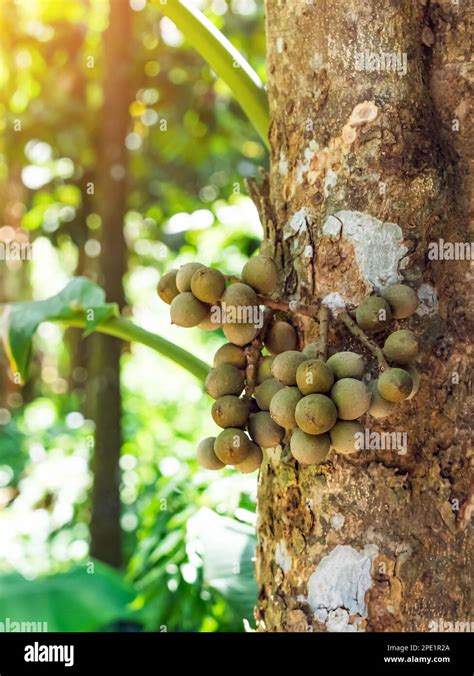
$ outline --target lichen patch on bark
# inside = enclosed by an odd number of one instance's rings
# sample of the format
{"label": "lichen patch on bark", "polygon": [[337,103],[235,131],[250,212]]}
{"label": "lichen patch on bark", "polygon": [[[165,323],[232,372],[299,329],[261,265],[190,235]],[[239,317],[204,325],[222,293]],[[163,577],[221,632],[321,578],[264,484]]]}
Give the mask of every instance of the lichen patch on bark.
{"label": "lichen patch on bark", "polygon": [[371,574],[372,562],[378,551],[377,545],[368,545],[362,552],[349,545],[338,545],[327,555],[321,559],[315,571],[308,580],[308,602],[317,620],[326,625],[327,631],[359,631],[361,626],[361,620],[367,617],[366,594],[373,583]]}
{"label": "lichen patch on bark", "polygon": [[335,240],[345,239],[353,245],[358,270],[364,281],[368,290],[380,291],[400,281],[399,266],[408,250],[403,241],[403,234],[399,224],[384,222],[368,214],[356,211],[342,210],[328,217],[322,226],[322,234]]}

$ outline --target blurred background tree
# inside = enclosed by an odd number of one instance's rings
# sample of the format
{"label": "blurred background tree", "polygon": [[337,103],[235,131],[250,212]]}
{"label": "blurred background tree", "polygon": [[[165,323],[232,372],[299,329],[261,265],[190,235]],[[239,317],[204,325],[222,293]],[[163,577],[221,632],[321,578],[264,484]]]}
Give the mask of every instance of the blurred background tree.
{"label": "blurred background tree", "polygon": [[[137,324],[156,332],[207,361],[224,339],[221,332],[181,331],[170,326],[167,308],[157,301],[156,285],[162,272],[195,258],[220,267],[225,273],[236,274],[261,241],[261,229],[255,207],[245,193],[244,180],[267,162],[266,150],[225,85],[188,44],[173,23],[161,14],[159,0],[62,0],[5,1],[1,5],[1,145],[0,150],[1,242],[29,241],[33,248],[31,261],[0,260],[0,302],[47,298],[61,290],[73,276],[84,275],[104,286],[108,299],[118,302]],[[88,630],[114,627],[200,631],[242,630],[256,600],[253,565],[256,478],[224,472],[217,477],[199,469],[193,455],[198,440],[215,432],[200,383],[180,367],[139,345],[122,347],[113,339],[97,335],[85,341],[79,329],[64,330],[46,321],[37,332],[31,381],[20,390],[2,355],[0,389],[0,617],[47,622],[49,630]],[[262,4],[249,0],[196,2],[264,78],[264,42]],[[73,605],[77,620],[71,624],[67,610]],[[26,604],[19,599],[35,587]]]}

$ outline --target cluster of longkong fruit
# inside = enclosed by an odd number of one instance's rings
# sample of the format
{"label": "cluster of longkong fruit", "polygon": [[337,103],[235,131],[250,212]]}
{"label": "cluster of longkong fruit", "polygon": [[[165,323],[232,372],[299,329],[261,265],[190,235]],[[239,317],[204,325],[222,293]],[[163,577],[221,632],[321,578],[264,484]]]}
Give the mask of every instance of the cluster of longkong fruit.
{"label": "cluster of longkong fruit", "polygon": [[[241,279],[225,277],[220,271],[195,262],[188,263],[163,275],[158,285],[158,295],[169,305],[172,323],[184,327],[198,326],[207,331],[222,327],[228,342],[216,351],[213,367],[205,380],[205,390],[215,400],[211,412],[214,422],[224,430],[215,437],[207,437],[198,445],[197,458],[202,467],[213,471],[230,464],[245,474],[257,470],[263,460],[262,449],[272,448],[289,439],[291,454],[302,465],[320,464],[326,460],[331,449],[338,453],[347,454],[357,451],[356,434],[365,432],[358,419],[366,413],[378,419],[389,416],[398,402],[412,398],[418,390],[420,377],[412,362],[418,353],[418,341],[413,331],[402,329],[388,335],[382,348],[368,335],[386,331],[392,319],[405,319],[414,313],[418,304],[417,295],[411,287],[401,284],[392,286],[379,295],[366,296],[355,310],[355,321],[345,309],[336,316],[363,345],[370,350],[379,363],[379,377],[375,380],[364,379],[365,363],[362,355],[349,351],[337,352],[326,359],[329,310],[324,304],[318,310],[299,304],[296,312],[318,318],[320,325],[320,341],[306,345],[302,351],[297,351],[298,337],[292,324],[280,318],[286,312],[291,315],[291,304],[274,296],[278,278],[278,271],[273,259],[257,254],[243,268]],[[226,312],[233,308],[235,317],[239,317],[238,308],[266,306],[263,325],[260,329],[249,323],[213,323],[213,309],[225,303]]]}

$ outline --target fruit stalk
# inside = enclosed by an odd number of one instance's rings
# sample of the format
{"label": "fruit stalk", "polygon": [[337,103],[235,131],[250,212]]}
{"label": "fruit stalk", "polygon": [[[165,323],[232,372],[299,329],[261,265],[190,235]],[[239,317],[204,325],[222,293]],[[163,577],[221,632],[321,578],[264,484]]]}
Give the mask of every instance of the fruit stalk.
{"label": "fruit stalk", "polygon": [[[298,301],[287,301],[281,298],[276,297],[271,297],[257,293],[257,298],[260,304],[272,309],[276,311],[287,312],[298,314],[314,318],[318,318],[318,308],[316,307],[303,304]],[[226,275],[226,280],[230,282],[241,282],[242,280],[238,277],[234,275]]]}
{"label": "fruit stalk", "polygon": [[320,308],[319,313],[319,348],[318,355],[319,359],[325,362],[327,357],[327,340],[329,324],[329,311],[327,306],[323,304]]}
{"label": "fruit stalk", "polygon": [[252,396],[256,386],[256,372],[259,360],[260,360],[263,343],[269,326],[272,320],[274,313],[272,309],[267,308],[264,313],[263,324],[259,332],[255,338],[245,350],[247,360],[246,375],[246,385],[244,395],[245,398],[250,399]]}
{"label": "fruit stalk", "polygon": [[386,371],[389,367],[381,349],[371,340],[368,337],[365,333],[348,314],[348,313],[344,311],[337,314],[337,319],[343,323],[354,337],[355,337],[366,347],[370,350],[377,360],[378,366],[381,372]]}

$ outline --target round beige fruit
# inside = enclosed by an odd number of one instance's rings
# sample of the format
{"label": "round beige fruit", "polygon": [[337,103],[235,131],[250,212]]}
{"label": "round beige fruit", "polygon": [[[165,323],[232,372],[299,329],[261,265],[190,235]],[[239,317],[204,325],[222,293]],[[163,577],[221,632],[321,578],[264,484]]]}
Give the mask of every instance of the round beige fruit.
{"label": "round beige fruit", "polygon": [[295,330],[292,325],[284,321],[279,320],[272,323],[265,337],[265,346],[272,355],[276,355],[289,350],[295,350],[297,343],[297,335]]}
{"label": "round beige fruit", "polygon": [[260,409],[264,411],[269,411],[272,397],[285,386],[275,378],[267,378],[255,388],[255,398]]}
{"label": "round beige fruit", "polygon": [[306,433],[299,429],[293,431],[290,441],[290,449],[293,456],[299,463],[306,465],[320,464],[326,460],[330,449],[330,438],[328,434],[315,435]]}
{"label": "round beige fruit", "polygon": [[218,459],[225,464],[236,465],[243,462],[248,456],[252,449],[251,442],[247,435],[241,429],[235,428],[227,428],[220,433],[215,440],[214,445],[214,450]]}
{"label": "round beige fruit", "polygon": [[368,410],[368,414],[376,419],[382,419],[392,414],[396,407],[396,403],[387,400],[382,397],[378,389],[378,380],[372,380],[367,383],[367,387],[371,393],[371,402]]}
{"label": "round beige fruit", "polygon": [[221,462],[217,457],[214,450],[215,437],[207,437],[200,442],[197,449],[197,461],[202,467],[208,470],[217,470],[225,467],[225,463]]}
{"label": "round beige fruit", "polygon": [[208,306],[195,298],[191,292],[182,292],[173,299],[170,306],[170,314],[171,322],[176,325],[182,327],[189,328],[197,326],[208,316]]}
{"label": "round beige fruit", "polygon": [[191,290],[195,297],[204,302],[210,304],[214,304],[218,302],[225,290],[226,283],[224,275],[218,270],[212,268],[204,267],[195,271],[191,279]]}
{"label": "round beige fruit", "polygon": [[301,400],[303,395],[300,392],[296,387],[285,386],[275,394],[272,398],[269,411],[272,418],[276,423],[285,429],[293,429],[296,425],[295,412],[297,404]]}
{"label": "round beige fruit", "polygon": [[198,328],[205,331],[209,332],[214,331],[220,328],[223,328],[221,324],[215,321],[214,315],[212,311],[208,311],[206,317],[198,324]]}
{"label": "round beige fruit", "polygon": [[253,442],[250,442],[250,451],[245,460],[235,466],[235,468],[242,473],[246,474],[251,473],[259,469],[262,463],[263,459],[263,455],[262,450],[258,445]]}
{"label": "round beige fruit", "polygon": [[231,343],[226,343],[215,352],[213,365],[216,367],[224,364],[228,364],[234,366],[239,369],[245,369],[247,364],[246,356],[244,350],[240,347]]}
{"label": "round beige fruit", "polygon": [[205,381],[205,390],[212,398],[216,400],[226,395],[240,395],[243,389],[245,377],[244,372],[229,364],[223,364],[219,366],[211,369],[208,374]]}
{"label": "round beige fruit", "polygon": [[177,270],[171,270],[163,275],[160,279],[158,284],[157,289],[158,294],[162,301],[163,301],[169,305],[172,301],[179,293],[179,291],[176,285]]}
{"label": "round beige fruit", "polygon": [[272,377],[271,372],[271,368],[274,360],[273,356],[266,355],[261,357],[258,363],[257,367],[257,371],[256,378],[258,383],[261,383],[265,380]]}
{"label": "round beige fruit", "polygon": [[320,350],[320,344],[317,342],[311,342],[306,344],[303,350],[303,352],[309,360],[310,359],[317,359],[319,358]]}
{"label": "round beige fruit", "polygon": [[258,300],[255,291],[248,285],[240,282],[236,282],[227,287],[221,298],[221,303],[225,305],[226,312],[231,311],[238,314],[239,312],[239,308],[253,308],[258,306]]}
{"label": "round beige fruit", "polygon": [[418,298],[416,292],[409,286],[401,284],[397,284],[383,291],[382,296],[389,304],[392,312],[392,316],[396,319],[402,319],[407,318],[414,314],[419,304]]}
{"label": "round beige fruit", "polygon": [[324,433],[331,429],[337,418],[337,410],[332,400],[328,397],[322,394],[311,394],[302,398],[298,403],[295,410],[295,419],[297,424],[300,429],[308,434],[319,435]]}
{"label": "round beige fruit", "polygon": [[332,371],[327,364],[317,359],[307,359],[299,365],[296,374],[296,382],[299,389],[304,395],[315,393],[324,393],[330,390],[334,382],[334,377]]}
{"label": "round beige fruit", "polygon": [[258,329],[253,324],[239,323],[234,324],[226,323],[223,326],[223,331],[225,336],[229,342],[241,347],[251,343],[257,335]]}
{"label": "round beige fruit", "polygon": [[215,401],[211,409],[211,415],[215,423],[222,428],[235,427],[243,427],[246,425],[250,411],[250,400],[240,398],[234,395],[224,395]]}
{"label": "round beige fruit", "polygon": [[370,296],[363,299],[357,308],[356,313],[356,321],[360,328],[369,333],[374,333],[386,329],[392,317],[390,306],[386,300],[378,296]]}
{"label": "round beige fruit", "polygon": [[418,342],[417,338],[413,332],[409,330],[398,330],[389,335],[385,341],[383,351],[386,357],[391,361],[402,364],[407,364],[413,360],[418,354]]}
{"label": "round beige fruit", "polygon": [[331,397],[336,406],[338,419],[347,420],[353,420],[361,416],[368,411],[371,399],[371,394],[366,385],[362,382],[353,378],[343,378],[335,383],[331,391]]}
{"label": "round beige fruit", "polygon": [[289,350],[276,355],[271,368],[272,376],[285,385],[291,386],[296,384],[296,373],[299,366],[308,359],[306,357],[303,353],[293,350]]}
{"label": "round beige fruit", "polygon": [[202,264],[197,262],[191,262],[185,264],[181,266],[177,273],[176,278],[176,285],[178,289],[181,293],[191,291],[191,280],[195,272],[200,269],[206,267]]}
{"label": "round beige fruit", "polygon": [[257,255],[249,260],[245,265],[242,271],[242,281],[252,287],[257,293],[267,295],[273,293],[277,285],[278,279],[278,270],[276,264],[269,256]]}
{"label": "round beige fruit", "polygon": [[358,421],[346,421],[338,420],[329,433],[332,448],[337,452],[343,454],[350,454],[360,451],[363,444],[364,436],[364,428]]}
{"label": "round beige fruit", "polygon": [[337,352],[328,359],[326,363],[332,371],[336,380],[347,378],[361,379],[364,375],[365,363],[363,357],[356,353],[349,351]]}
{"label": "round beige fruit", "polygon": [[275,422],[267,411],[261,411],[251,415],[249,419],[248,426],[249,434],[253,441],[263,448],[272,448],[278,445],[281,441],[285,433],[284,429]]}
{"label": "round beige fruit", "polygon": [[397,368],[390,368],[385,371],[379,376],[378,383],[378,389],[381,396],[388,401],[397,402],[402,401],[408,398],[412,392],[413,388],[413,380],[409,372],[403,369]]}

